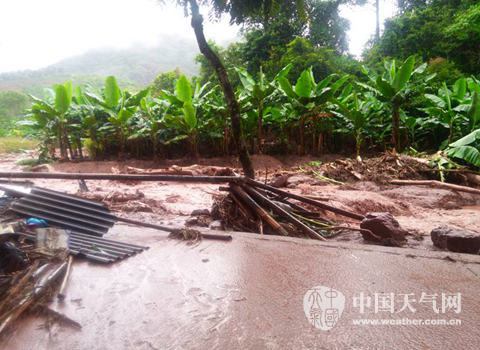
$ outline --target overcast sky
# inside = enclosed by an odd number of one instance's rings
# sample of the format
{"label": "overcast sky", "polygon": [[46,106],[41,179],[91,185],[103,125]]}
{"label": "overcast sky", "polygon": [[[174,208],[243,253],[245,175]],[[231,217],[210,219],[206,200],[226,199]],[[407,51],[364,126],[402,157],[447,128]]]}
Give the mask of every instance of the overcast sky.
{"label": "overcast sky", "polygon": [[[103,47],[127,47],[140,43],[146,45],[154,45],[162,34],[168,34],[193,38],[194,34],[180,7],[159,5],[157,0],[0,0],[0,72],[28,69],[36,69],[50,65],[64,58],[83,53],[91,49]],[[373,6],[360,7],[342,7],[342,15],[351,20],[351,28],[349,32],[351,54],[360,55],[365,43],[375,31],[375,11]],[[237,36],[238,28],[230,26],[226,17],[217,23],[206,23],[206,36],[220,43],[232,40]],[[383,18],[393,15],[393,0],[381,0]]]}

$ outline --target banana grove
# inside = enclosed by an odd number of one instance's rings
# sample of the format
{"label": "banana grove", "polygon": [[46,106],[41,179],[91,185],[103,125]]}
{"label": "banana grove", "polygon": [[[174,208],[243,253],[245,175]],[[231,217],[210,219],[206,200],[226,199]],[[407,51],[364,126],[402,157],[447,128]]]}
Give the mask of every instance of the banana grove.
{"label": "banana grove", "polygon": [[[408,149],[433,152],[441,150],[452,159],[476,167],[480,167],[480,81],[473,76],[460,78],[450,86],[425,71],[428,64],[417,62],[413,56],[402,62],[386,60],[381,69],[373,70],[365,68],[360,76],[334,74],[318,79],[310,68],[303,71],[297,76],[292,76],[293,65],[289,64],[270,79],[260,70],[255,76],[242,68],[235,68],[239,83],[235,91],[241,110],[241,124],[243,135],[251,153],[317,154],[327,152],[355,153],[359,160],[362,153],[381,151],[391,148],[401,151]],[[107,77],[103,88],[98,91],[66,83],[54,86],[43,100],[32,96],[34,103],[20,123],[29,134],[40,140],[40,157],[64,160],[122,158],[130,157],[159,159],[187,156],[192,157],[229,155],[235,152],[228,110],[219,85],[212,81],[203,84],[180,74],[173,89],[153,93],[148,88],[134,92],[120,89],[115,77]]]}

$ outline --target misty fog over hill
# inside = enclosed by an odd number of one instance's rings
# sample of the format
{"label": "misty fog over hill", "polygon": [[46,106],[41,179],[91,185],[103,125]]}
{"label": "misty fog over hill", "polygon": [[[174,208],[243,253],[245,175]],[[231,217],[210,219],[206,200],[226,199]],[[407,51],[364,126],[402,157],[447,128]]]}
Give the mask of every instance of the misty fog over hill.
{"label": "misty fog over hill", "polygon": [[150,83],[158,73],[178,68],[187,75],[193,75],[197,73],[197,67],[194,61],[195,57],[199,52],[197,45],[194,39],[170,37],[164,37],[154,48],[141,45],[133,46],[125,49],[111,48],[105,48],[92,50],[80,55],[68,58],[42,69],[3,73],[0,74],[0,90],[14,90],[32,93],[40,90],[53,84],[71,80],[75,83],[100,83],[106,75],[114,75],[125,84],[145,86]]}

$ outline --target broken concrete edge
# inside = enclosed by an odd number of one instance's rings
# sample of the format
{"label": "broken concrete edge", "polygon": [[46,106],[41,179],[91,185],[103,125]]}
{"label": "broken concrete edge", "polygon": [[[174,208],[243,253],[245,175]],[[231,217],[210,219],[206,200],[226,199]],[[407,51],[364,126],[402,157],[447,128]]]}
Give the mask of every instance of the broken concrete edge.
{"label": "broken concrete edge", "polygon": [[[372,244],[361,245],[354,243],[326,241],[322,241],[307,239],[301,239],[294,237],[288,237],[272,235],[252,235],[252,233],[235,231],[232,236],[253,241],[264,240],[281,242],[305,246],[317,245],[319,248],[319,254],[321,254],[320,248],[338,249],[342,249],[367,252],[375,252],[403,256],[411,258],[419,258],[443,260],[453,261],[463,263],[480,264],[480,256],[470,254],[458,253],[447,251],[430,251],[404,247],[391,247]],[[206,229],[199,229],[200,232],[221,233],[225,234],[225,231],[214,231]]]}

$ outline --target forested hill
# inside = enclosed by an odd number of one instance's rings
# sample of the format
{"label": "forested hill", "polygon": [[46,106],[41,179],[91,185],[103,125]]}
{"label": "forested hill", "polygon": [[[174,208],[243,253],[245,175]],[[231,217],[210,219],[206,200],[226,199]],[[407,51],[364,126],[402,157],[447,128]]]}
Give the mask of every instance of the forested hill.
{"label": "forested hill", "polygon": [[102,84],[104,76],[113,75],[118,77],[120,81],[134,85],[148,85],[158,73],[178,68],[187,75],[193,75],[197,73],[194,57],[199,53],[194,39],[170,38],[163,38],[161,42],[152,48],[140,45],[125,49],[103,49],[93,50],[81,55],[69,58],[47,67],[36,71],[31,70],[0,74],[0,90],[14,90],[34,93],[53,84],[72,79],[76,84],[85,82]]}

